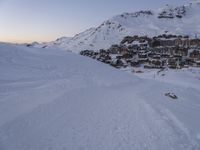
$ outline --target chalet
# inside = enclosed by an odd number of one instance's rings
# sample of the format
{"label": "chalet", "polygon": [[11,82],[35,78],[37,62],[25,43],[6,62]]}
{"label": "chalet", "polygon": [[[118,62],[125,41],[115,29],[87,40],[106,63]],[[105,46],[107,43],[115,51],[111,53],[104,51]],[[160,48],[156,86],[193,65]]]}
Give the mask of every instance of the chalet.
{"label": "chalet", "polygon": [[116,59],[111,62],[111,66],[118,68],[125,67],[126,67],[127,63],[126,65],[121,59]]}
{"label": "chalet", "polygon": [[138,61],[140,64],[148,63],[149,61],[149,59],[147,58],[139,58]]}
{"label": "chalet", "polygon": [[148,53],[148,57],[153,58],[156,54],[157,56],[157,53],[150,51],[152,52]]}
{"label": "chalet", "polygon": [[153,41],[151,43],[151,47],[155,47],[153,48],[161,46],[161,44],[159,40],[155,39],[153,39]]}
{"label": "chalet", "polygon": [[176,59],[174,58],[169,58],[167,62],[168,67],[172,69],[176,69],[179,68],[179,64],[178,64]]}
{"label": "chalet", "polygon": [[175,54],[183,56],[187,56],[188,54],[188,49],[184,47],[176,47],[174,50],[174,52]]}
{"label": "chalet", "polygon": [[174,38],[170,39],[162,39],[164,38],[158,40],[160,40],[160,45],[166,47],[174,46],[175,44],[175,39]]}
{"label": "chalet", "polygon": [[138,54],[138,51],[137,50],[134,50],[130,51],[130,53],[133,57],[134,56]]}
{"label": "chalet", "polygon": [[190,47],[190,42],[189,38],[181,38],[183,37],[175,39],[175,45],[181,47],[188,47],[186,48]]}
{"label": "chalet", "polygon": [[152,47],[160,47],[158,46],[167,47],[174,46],[175,44],[175,39],[178,37],[174,35],[168,35],[164,34],[153,38],[152,44],[151,42]]}
{"label": "chalet", "polygon": [[129,44],[133,42],[134,40],[140,38],[137,36],[133,36],[135,37],[130,36],[126,36],[121,42],[121,44],[129,43],[127,44]]}
{"label": "chalet", "polygon": [[99,54],[101,55],[97,56],[97,60],[98,60],[105,63],[109,63],[111,61],[111,57],[107,54],[103,55],[104,54]]}
{"label": "chalet", "polygon": [[112,45],[108,50],[109,53],[112,54],[121,54],[123,50],[124,51],[128,51],[129,50],[125,47],[120,45]]}
{"label": "chalet", "polygon": [[154,55],[152,58],[155,59],[161,59],[161,55],[159,54]]}
{"label": "chalet", "polygon": [[99,50],[99,53],[102,55],[108,55],[109,53],[109,52],[103,49]]}
{"label": "chalet", "polygon": [[134,42],[135,41],[139,41],[140,43],[144,43],[144,41],[148,41],[146,42],[151,43],[152,39],[147,37],[148,36],[142,36],[140,37],[136,35],[137,36],[130,37],[132,36],[128,36],[124,38],[121,42],[121,44],[126,44],[124,43],[130,44]]}
{"label": "chalet", "polygon": [[134,57],[129,53],[125,53],[127,54],[124,54],[120,57],[123,59],[130,59]]}
{"label": "chalet", "polygon": [[165,53],[170,53],[171,46],[170,48],[166,47],[164,47],[160,46],[160,47],[153,48],[152,51],[152,52],[157,53],[163,54],[163,53],[167,54]]}
{"label": "chalet", "polygon": [[185,58],[181,61],[184,61],[184,65],[193,66],[194,60],[193,59],[188,57],[189,58]]}
{"label": "chalet", "polygon": [[172,57],[179,61],[181,61],[183,57],[184,56],[180,55],[177,54]]}
{"label": "chalet", "polygon": [[162,68],[163,65],[164,67],[164,61],[156,59],[153,59],[149,60],[149,65],[150,65],[154,68]]}
{"label": "chalet", "polygon": [[126,62],[130,64],[130,66],[135,67],[139,67],[140,65],[139,61],[135,60],[130,60]]}
{"label": "chalet", "polygon": [[136,36],[131,37],[129,36],[125,37],[122,41],[121,44],[126,46],[130,49],[132,50],[135,49],[139,50],[142,49],[146,49],[148,48],[150,43],[151,43],[151,39],[145,36],[140,37]]}
{"label": "chalet", "polygon": [[170,58],[170,54],[163,53],[162,55],[161,53],[161,58]]}
{"label": "chalet", "polygon": [[139,53],[138,56],[140,58],[148,58],[148,53]]}
{"label": "chalet", "polygon": [[190,52],[189,56],[191,57],[189,58],[192,58],[196,60],[200,60],[200,51],[198,50],[192,50],[194,51]]}
{"label": "chalet", "polygon": [[142,40],[138,41],[134,41],[132,44],[132,47],[139,47],[139,49],[144,50],[148,48],[149,46],[148,41]]}
{"label": "chalet", "polygon": [[81,55],[91,57],[99,55],[98,54],[98,52],[96,52],[89,50],[85,50],[80,52]]}
{"label": "chalet", "polygon": [[191,39],[190,42],[190,46],[192,47],[196,47],[200,46],[200,39]]}

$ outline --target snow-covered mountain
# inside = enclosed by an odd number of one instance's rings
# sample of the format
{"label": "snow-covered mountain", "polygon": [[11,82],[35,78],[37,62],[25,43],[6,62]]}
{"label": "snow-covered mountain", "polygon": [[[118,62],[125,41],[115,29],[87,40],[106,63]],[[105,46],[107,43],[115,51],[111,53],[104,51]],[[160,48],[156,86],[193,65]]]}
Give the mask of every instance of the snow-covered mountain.
{"label": "snow-covered mountain", "polygon": [[119,43],[125,36],[130,35],[145,35],[152,36],[167,33],[195,36],[196,35],[200,35],[200,5],[199,1],[192,1],[189,4],[177,7],[167,5],[163,8],[154,11],[152,10],[141,11],[133,13],[124,13],[120,15],[115,16],[112,18],[104,22],[98,27],[89,29],[79,34],[78,34],[71,38],[61,38],[49,43],[44,43],[36,46],[45,48],[52,47],[58,47],[62,49],[71,51],[76,52],[87,49],[98,50],[102,48],[107,48],[113,44]]}

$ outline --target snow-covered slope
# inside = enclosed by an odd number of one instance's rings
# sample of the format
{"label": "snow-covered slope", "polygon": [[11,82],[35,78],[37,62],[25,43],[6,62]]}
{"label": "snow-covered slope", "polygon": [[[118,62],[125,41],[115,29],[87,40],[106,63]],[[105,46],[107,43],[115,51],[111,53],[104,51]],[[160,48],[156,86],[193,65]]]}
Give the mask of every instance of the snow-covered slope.
{"label": "snow-covered slope", "polygon": [[[133,75],[113,68],[90,59],[72,53],[50,49],[45,50],[41,49],[27,48],[20,46],[0,43],[0,150],[78,150],[82,149],[89,150],[120,150],[124,149],[153,150],[167,150],[171,149],[178,150],[182,149],[187,150],[200,150],[200,122],[199,118],[200,110],[200,81],[195,78],[191,79],[196,86],[190,86],[190,84],[186,87],[179,84],[164,83],[159,81],[141,79]],[[165,92],[174,92],[179,98],[175,100],[165,96]],[[191,76],[185,76],[183,82],[187,82],[186,78]]]}
{"label": "snow-covered slope", "polygon": [[145,11],[141,11],[133,13],[124,13],[120,15],[114,17],[104,22],[96,28],[92,28],[75,36],[71,38],[61,38],[62,40],[58,40],[53,42],[40,44],[39,47],[57,47],[75,52],[79,52],[86,49],[93,50],[98,50],[102,48],[107,48],[113,44],[118,44],[125,36],[130,35],[145,35],[152,36],[167,33],[195,36],[196,35],[200,35],[200,5],[199,1],[193,1],[192,3],[185,5],[177,7],[167,5],[163,8],[155,11],[149,10]]}

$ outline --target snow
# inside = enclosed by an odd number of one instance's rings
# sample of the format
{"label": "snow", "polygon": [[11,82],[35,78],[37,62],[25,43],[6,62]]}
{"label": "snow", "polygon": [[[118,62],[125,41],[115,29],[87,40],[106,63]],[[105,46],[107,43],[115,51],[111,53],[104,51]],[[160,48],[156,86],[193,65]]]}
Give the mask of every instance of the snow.
{"label": "snow", "polygon": [[[198,80],[200,70],[195,68],[183,72],[167,70],[165,79],[156,74],[156,78],[151,78],[151,72],[138,75],[138,76],[116,69],[91,59],[68,52],[55,49],[48,49],[26,48],[22,46],[2,43],[0,43],[0,150],[68,150],[93,149],[110,150],[135,149],[142,150],[146,149],[153,150],[167,150],[172,149],[177,150],[181,149],[194,150],[200,149],[200,122],[199,118],[200,108],[200,80]],[[172,100],[165,96],[168,91],[177,95],[178,99]],[[172,78],[178,82],[174,82],[168,81]]]}
{"label": "snow", "polygon": [[[162,34],[171,34],[184,35],[188,35],[192,37],[199,36],[200,34],[200,15],[199,17],[200,11],[200,6],[198,1],[191,3],[177,7],[168,5],[163,8],[157,10],[153,10],[141,11],[133,13],[124,13],[113,17],[105,21],[97,27],[89,29],[85,31],[70,38],[61,38],[55,41],[48,43],[43,43],[34,46],[36,47],[59,48],[63,50],[72,51],[78,53],[83,50],[96,50],[109,48],[112,44],[119,44],[125,36],[131,36],[135,35],[144,36],[148,35],[149,37],[156,36]],[[165,16],[171,16],[174,17],[170,19],[168,18],[159,18],[160,13],[166,12]],[[181,17],[183,18],[178,18],[177,16]]]}
{"label": "snow", "polygon": [[[161,71],[157,69],[145,69],[139,68],[135,70],[141,70],[143,73],[139,75],[141,77],[139,78],[148,79],[153,79],[161,82],[168,83],[180,86],[187,88],[192,88],[198,90],[200,90],[200,85],[199,87],[200,81],[200,69],[198,68],[191,67],[189,68],[184,68],[180,70],[172,69],[166,69],[162,71]],[[136,75],[138,75],[137,73]]]}

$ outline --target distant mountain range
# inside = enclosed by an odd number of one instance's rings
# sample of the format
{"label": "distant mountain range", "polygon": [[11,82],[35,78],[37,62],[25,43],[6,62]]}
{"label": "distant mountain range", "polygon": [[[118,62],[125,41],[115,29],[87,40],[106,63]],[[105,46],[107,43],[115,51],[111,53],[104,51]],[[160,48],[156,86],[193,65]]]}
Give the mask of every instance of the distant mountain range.
{"label": "distant mountain range", "polygon": [[176,7],[175,6],[167,5],[163,8],[156,10],[150,10],[140,11],[132,13],[124,13],[120,15],[115,16],[112,18],[103,22],[102,24],[95,28],[91,28],[83,32],[72,37],[63,37],[51,42],[45,43],[36,43],[30,44],[27,46],[31,46],[45,48],[58,48],[70,51],[77,52],[88,49],[89,50],[97,50],[110,47],[111,45],[119,43],[125,36],[132,35],[130,36],[137,35],[144,35],[153,36],[163,34],[169,34],[188,35],[193,37],[196,36],[200,36],[200,0],[194,0],[187,4]]}

